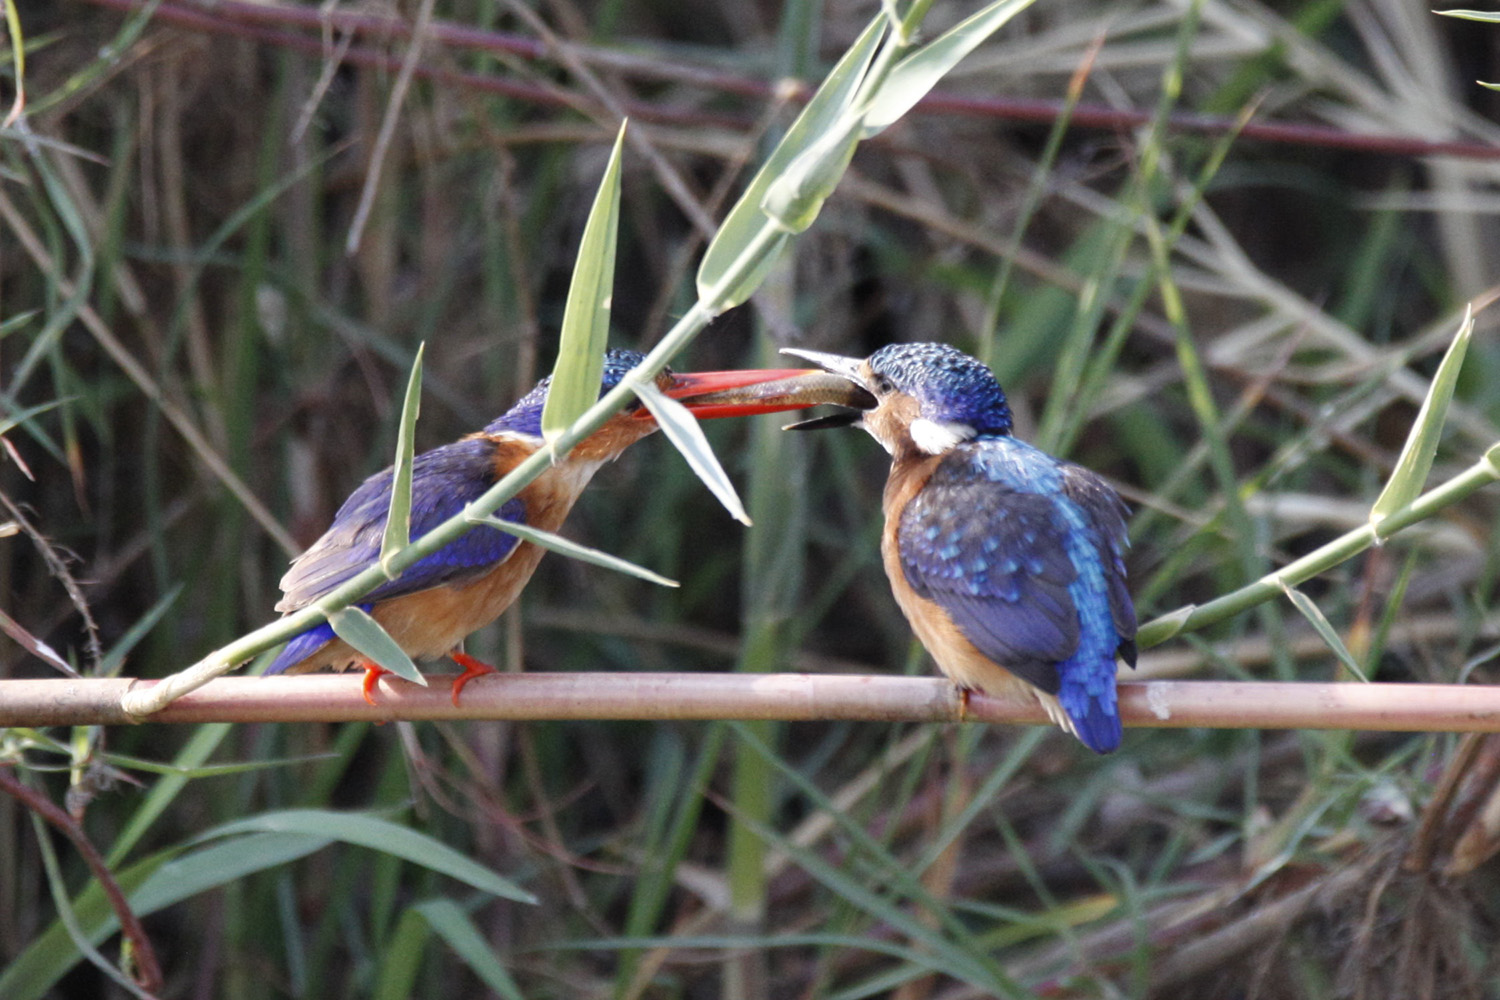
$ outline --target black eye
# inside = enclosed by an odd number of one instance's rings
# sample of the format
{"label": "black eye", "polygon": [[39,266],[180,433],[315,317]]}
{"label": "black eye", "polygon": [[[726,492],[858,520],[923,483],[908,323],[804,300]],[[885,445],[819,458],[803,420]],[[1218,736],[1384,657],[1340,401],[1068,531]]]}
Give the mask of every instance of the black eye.
{"label": "black eye", "polygon": [[884,395],[895,391],[895,386],[891,379],[885,374],[876,372],[874,375],[875,387],[880,395]]}

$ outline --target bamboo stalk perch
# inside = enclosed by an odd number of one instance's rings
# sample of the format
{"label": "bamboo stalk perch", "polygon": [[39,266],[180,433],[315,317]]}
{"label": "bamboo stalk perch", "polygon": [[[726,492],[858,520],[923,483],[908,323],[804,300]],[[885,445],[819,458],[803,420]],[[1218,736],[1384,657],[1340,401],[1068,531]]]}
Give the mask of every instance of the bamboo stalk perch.
{"label": "bamboo stalk perch", "polygon": [[[102,725],[143,721],[160,723],[618,719],[653,720],[770,719],[793,721],[830,720],[1050,724],[1034,699],[1021,695],[1007,700],[973,693],[964,712],[955,687],[944,679],[873,675],[793,674],[749,675],[702,673],[550,673],[494,674],[472,681],[455,708],[446,689],[426,688],[387,677],[381,680],[375,707],[362,700],[358,675],[217,678],[142,721],[120,708],[120,698],[130,688],[148,689],[158,682],[128,679],[0,680],[0,726]],[[1121,713],[1127,727],[1310,729],[1350,729],[1420,732],[1500,732],[1500,687],[1463,685],[1188,681],[1150,681],[1120,684]]]}

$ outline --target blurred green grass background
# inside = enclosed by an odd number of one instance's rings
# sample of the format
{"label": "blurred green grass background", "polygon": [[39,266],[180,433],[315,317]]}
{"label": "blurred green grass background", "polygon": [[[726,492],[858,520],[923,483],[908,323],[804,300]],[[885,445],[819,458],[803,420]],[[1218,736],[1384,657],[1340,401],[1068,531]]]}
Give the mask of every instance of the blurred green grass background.
{"label": "blurred green grass background", "polygon": [[[175,997],[510,995],[534,997],[1398,996],[1496,996],[1494,864],[1443,878],[1496,779],[1490,740],[1361,734],[1130,731],[1120,754],[1094,759],[1058,733],[882,725],[548,724],[255,726],[0,734],[0,760],[85,813],[85,830],[117,865],[164,861],[214,825],[288,809],[363,810],[415,827],[537,894],[536,907],[496,898],[422,862],[339,842],[299,857],[289,840],[244,840],[245,869],[147,920]],[[300,26],[169,0],[149,23],[101,2],[22,3],[30,117],[0,134],[0,413],[14,457],[0,463],[10,534],[0,540],[0,609],[86,671],[100,669],[78,609],[23,521],[64,558],[111,668],[162,677],[269,618],[286,558],[320,533],[347,492],[390,459],[405,376],[418,343],[428,342],[419,449],[474,431],[548,371],[577,239],[618,121],[599,94],[626,105],[660,159],[626,152],[613,344],[648,346],[687,304],[703,238],[668,182],[717,219],[795,108],[773,84],[816,80],[876,11],[872,3],[549,4],[539,13],[576,59],[428,42],[399,117],[357,250],[345,246],[407,42]],[[1049,115],[922,109],[858,152],[845,183],[753,305],[725,316],[696,341],[679,368],[767,366],[781,344],[862,355],[891,340],[948,340],[989,360],[1009,391],[1021,434],[1108,475],[1135,507],[1131,572],[1143,619],[1224,593],[1364,521],[1466,302],[1495,285],[1496,96],[1469,81],[1496,78],[1497,27],[1441,19],[1396,0],[1085,4],[1042,0],[939,86],[974,101],[1053,100]],[[469,650],[514,670],[930,670],[891,599],[875,553],[885,458],[862,433],[784,436],[775,417],[707,427],[757,523],[735,526],[664,440],[649,439],[595,479],[565,532],[684,582],[673,592],[552,556],[503,623],[474,637]],[[1305,587],[1372,679],[1494,680],[1495,497],[1483,494]],[[1332,680],[1343,668],[1291,607],[1274,603],[1143,658],[1147,673]],[[33,827],[13,800],[0,802],[0,964],[29,971],[57,916]],[[1482,312],[1434,476],[1443,479],[1500,438],[1500,349]],[[1258,117],[1366,136],[1360,148],[1315,135],[1298,144],[1179,127],[1188,113],[1236,114],[1254,101]],[[505,4],[437,0],[436,21],[537,39],[535,25]],[[244,771],[121,779],[109,754],[197,765],[274,762]],[[1069,79],[1083,108],[1147,111],[1138,127],[1081,125],[1069,114]],[[80,963],[48,995],[102,996],[102,974]],[[0,676],[48,676],[48,668],[7,641]],[[1466,143],[1468,150],[1419,158],[1389,136]],[[88,874],[64,847],[61,884],[78,893]],[[933,35],[969,9],[939,3],[928,17]],[[198,13],[197,28],[162,19],[165,7]]]}

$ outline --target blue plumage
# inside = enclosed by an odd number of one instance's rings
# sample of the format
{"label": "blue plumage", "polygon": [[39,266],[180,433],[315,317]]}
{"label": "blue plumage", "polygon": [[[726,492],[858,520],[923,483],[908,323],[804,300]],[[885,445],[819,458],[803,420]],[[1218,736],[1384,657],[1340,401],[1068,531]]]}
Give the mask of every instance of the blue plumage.
{"label": "blue plumage", "polygon": [[949,345],[938,343],[892,344],[875,352],[868,360],[869,368],[877,380],[884,379],[895,389],[915,399],[923,418],[939,423],[963,423],[981,434],[1006,435],[1011,432],[1012,420],[1005,394],[989,368],[977,360]]}
{"label": "blue plumage", "polygon": [[[342,505],[327,533],[297,559],[282,580],[283,597],[276,610],[290,612],[312,603],[378,561],[390,500],[393,471],[388,468],[368,478]],[[495,483],[494,441],[475,436],[419,454],[413,464],[411,538],[420,538],[483,494]],[[441,585],[458,584],[483,576],[510,555],[519,539],[494,528],[479,526],[407,569],[399,578],[380,585],[367,596],[366,611],[376,603]],[[277,673],[297,663],[334,638],[331,628],[325,622],[291,640],[266,673]],[[501,519],[525,524],[525,503],[513,497],[497,512]]]}
{"label": "blue plumage", "polygon": [[[282,650],[264,673],[268,675],[279,674],[313,654],[336,639],[336,635],[331,624],[325,621],[316,626],[293,637]],[[357,606],[367,613],[372,609],[373,605],[365,603]]]}
{"label": "blue plumage", "polygon": [[1123,506],[1109,487],[1077,489],[1080,474],[1093,476],[1076,466],[1068,466],[1012,436],[981,436],[955,446],[939,461],[925,485],[907,505],[896,529],[905,578],[917,594],[941,606],[980,653],[1057,698],[1085,744],[1102,753],[1115,748],[1121,739],[1115,703],[1115,652],[1134,632],[1134,612],[1124,587],[1123,554],[1125,543]]}
{"label": "blue plumage", "polygon": [[[541,419],[551,381],[550,375],[538,383],[528,394],[518,401],[504,414],[485,427],[485,434],[509,432],[541,437]],[[600,396],[616,387],[629,371],[645,360],[645,355],[629,349],[613,349],[606,353],[601,380]]]}
{"label": "blue plumage", "polygon": [[[453,705],[468,682],[495,669],[462,651],[465,638],[492,622],[516,601],[547,548],[481,523],[363,596],[361,605],[401,650],[416,661],[448,657],[464,669],[452,682]],[[411,538],[428,538],[441,523],[452,519],[546,447],[540,424],[553,381],[546,379],[478,434],[418,455],[413,465]],[[277,609],[289,613],[315,604],[378,562],[391,499],[394,474],[389,469],[367,479],[341,507],[327,533],[294,562],[280,583],[285,594]],[[598,468],[658,428],[653,414],[632,397],[564,455],[552,454],[540,472],[496,513],[500,520],[554,535]],[[779,369],[680,373],[663,368],[651,381],[655,388],[702,420],[801,409],[808,393],[786,390],[787,373]],[[327,668],[365,670],[362,694],[371,705],[383,669],[324,623],[294,636],[271,666],[270,673],[300,673]],[[645,362],[644,354],[616,349],[605,356],[598,384],[600,397],[620,386],[627,373]],[[867,396],[859,391],[832,392],[820,384],[813,395],[861,404]]]}
{"label": "blue plumage", "polygon": [[[502,441],[510,434],[539,439],[541,415],[551,381],[548,377],[487,427],[484,432],[416,455],[413,465],[411,538],[420,538],[486,492],[498,479],[497,460]],[[311,604],[378,561],[391,497],[393,470],[388,468],[366,479],[342,505],[328,531],[294,562],[280,583],[285,595],[276,608],[288,613]],[[407,569],[400,577],[376,587],[360,606],[369,612],[378,603],[442,586],[460,585],[482,578],[506,560],[519,544],[516,536],[480,525]],[[292,638],[266,672],[274,675],[301,663],[337,637],[326,622]],[[616,349],[606,353],[600,395],[615,387],[645,356],[635,351]],[[503,504],[496,516],[515,523],[528,524],[526,502],[518,496]]]}
{"label": "blue plumage", "polygon": [[946,344],[899,344],[880,349],[863,362],[814,352],[787,351],[847,377],[869,390],[877,402],[859,421],[894,457],[885,497],[887,524],[882,550],[899,604],[943,670],[964,686],[999,688],[996,664],[1043,692],[1083,743],[1101,754],[1117,748],[1122,737],[1115,690],[1116,655],[1134,665],[1136,618],[1125,580],[1126,509],[1110,486],[1092,472],[1057,459],[1011,436],[1011,415],[1002,389],[987,366]]}
{"label": "blue plumage", "polygon": [[[387,468],[367,479],[342,505],[327,533],[295,561],[281,582],[285,595],[276,610],[293,611],[313,602],[378,561],[390,500],[393,472]],[[484,493],[496,481],[494,465],[495,443],[486,438],[475,436],[417,455],[413,465],[411,538],[420,538]],[[492,527],[477,527],[404,571],[401,576],[376,588],[366,598],[373,602],[465,579],[503,560],[517,543],[517,538]],[[515,497],[499,511],[500,518],[524,523],[525,505]]]}

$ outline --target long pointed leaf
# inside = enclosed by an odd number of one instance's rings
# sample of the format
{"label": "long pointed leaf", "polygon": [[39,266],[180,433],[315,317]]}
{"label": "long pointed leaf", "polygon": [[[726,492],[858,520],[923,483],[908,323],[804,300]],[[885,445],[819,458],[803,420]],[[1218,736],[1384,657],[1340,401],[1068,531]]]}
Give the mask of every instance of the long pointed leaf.
{"label": "long pointed leaf", "polygon": [[431,932],[430,924],[415,910],[408,909],[402,912],[394,930],[385,940],[379,950],[379,960],[371,992],[367,994],[372,1000],[407,1000],[416,994],[416,982]]}
{"label": "long pointed leaf", "polygon": [[[173,852],[162,852],[119,873],[117,881],[128,894],[132,909],[141,917],[205,890],[216,888],[254,872],[286,864],[326,846],[327,838],[265,834],[190,852],[172,860],[164,860]],[[9,1000],[38,1000],[82,958],[61,922],[54,922],[0,973],[0,995]],[[118,923],[97,884],[92,882],[74,901],[74,916],[87,939],[97,945],[118,929]]]}
{"label": "long pointed leaf", "polygon": [[496,956],[492,947],[467,913],[453,900],[440,898],[417,904],[413,910],[422,916],[428,924],[463,960],[474,973],[497,995],[506,1000],[524,1000],[524,995],[509,972]]}
{"label": "long pointed leaf", "polygon": [[84,959],[120,988],[140,1000],[159,1000],[140,985],[124,970],[130,963],[127,950],[122,949],[122,961],[118,967],[100,952],[79,922],[71,904],[66,883],[53,845],[47,834],[44,820],[34,813],[31,818],[34,835],[36,836],[51,896],[58,913],[58,919],[66,931],[68,938]]}
{"label": "long pointed leaf", "polygon": [[328,622],[338,636],[364,656],[390,672],[411,682],[427,687],[427,682],[409,656],[369,614],[355,605],[330,612]]}
{"label": "long pointed leaf", "polygon": [[1331,623],[1312,599],[1302,592],[1289,584],[1283,583],[1282,590],[1295,606],[1312,625],[1316,631],[1340,661],[1351,673],[1362,681],[1369,682],[1364,669],[1343,641]]}
{"label": "long pointed leaf", "polygon": [[609,330],[619,215],[621,159],[626,123],[622,123],[583,232],[567,299],[560,336],[559,355],[545,403],[541,424],[544,438],[551,442],[598,399]]}
{"label": "long pointed leaf", "polygon": [[0,322],[0,338],[25,326],[34,318],[40,314],[41,310],[29,310],[15,315]]}
{"label": "long pointed leaf", "polygon": [[803,151],[768,188],[761,205],[763,213],[779,227],[789,233],[801,233],[812,225],[826,200],[830,196],[845,172],[861,137],[864,117],[850,113],[823,137]]}
{"label": "long pointed leaf", "polygon": [[0,610],[0,630],[33,655],[66,676],[79,677],[79,672],[54,649],[4,612]]}
{"label": "long pointed leaf", "polygon": [[215,889],[248,875],[280,866],[326,846],[337,838],[296,831],[269,831],[258,835],[237,838],[229,842],[207,845],[183,854],[162,866],[131,895],[132,904],[143,914],[150,913],[199,893]]}
{"label": "long pointed leaf", "polygon": [[998,0],[958,24],[933,41],[902,59],[893,69],[871,101],[865,120],[866,136],[877,134],[904,115],[934,87],[938,81],[975,48],[1034,0]]}
{"label": "long pointed leaf", "polygon": [[1411,503],[1420,494],[1430,472],[1442,432],[1445,419],[1474,327],[1472,309],[1466,309],[1464,319],[1433,378],[1429,391],[1416,417],[1389,481],[1371,508],[1369,521],[1378,532],[1379,524],[1393,512]]}
{"label": "long pointed leaf", "polygon": [[693,470],[733,517],[746,525],[752,524],[733,486],[713,452],[700,426],[689,410],[679,402],[663,394],[652,385],[635,386],[635,391],[651,412],[665,434],[687,461]]}
{"label": "long pointed leaf", "polygon": [[368,814],[312,809],[294,809],[258,815],[221,825],[202,834],[199,840],[263,832],[288,833],[323,837],[374,849],[458,880],[490,894],[526,903],[536,903],[534,895],[432,837],[411,828]]}
{"label": "long pointed leaf", "polygon": [[1496,23],[1500,23],[1500,12],[1463,9],[1450,9],[1448,10],[1436,10],[1432,12],[1439,15],[1469,20]]}
{"label": "long pointed leaf", "polygon": [[389,558],[410,544],[410,522],[414,453],[415,426],[419,415],[420,404],[424,343],[419,346],[414,359],[405,395],[399,424],[390,503],[381,546],[379,561],[390,577]]}
{"label": "long pointed leaf", "polygon": [[99,676],[116,676],[122,668],[131,649],[152,630],[170,609],[183,589],[183,584],[176,583],[127,629],[125,633],[100,661]]}
{"label": "long pointed leaf", "polygon": [[[17,411],[11,416],[0,420],[0,436],[31,419],[73,400],[70,398],[53,400]],[[1,336],[4,331],[0,331]]]}
{"label": "long pointed leaf", "polygon": [[786,243],[786,236],[764,245],[753,271],[731,288],[718,287],[734,269],[740,257],[758,243],[757,238],[770,223],[761,208],[768,188],[794,160],[819,140],[847,113],[888,24],[884,14],[875,17],[830,73],[729,212],[703,257],[697,276],[698,296],[719,312],[744,302],[760,284]]}
{"label": "long pointed leaf", "polygon": [[501,518],[491,516],[474,519],[474,523],[486,525],[511,534],[523,540],[576,559],[639,578],[665,587],[680,587],[678,582],[614,555],[577,543],[558,535]]}
{"label": "long pointed leaf", "polygon": [[331,753],[322,753],[288,757],[258,759],[241,762],[207,765],[186,769],[175,764],[160,762],[118,753],[107,752],[98,754],[98,758],[118,768],[141,771],[162,775],[179,775],[195,779],[243,773],[336,759],[338,755]]}

